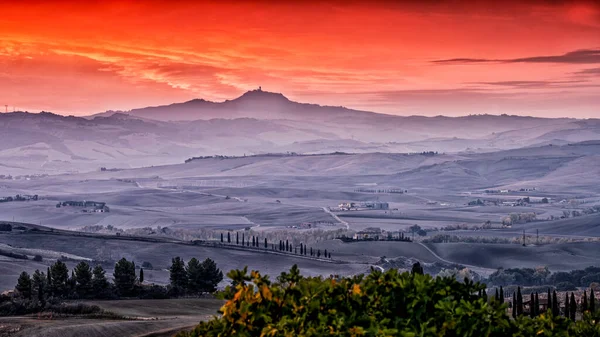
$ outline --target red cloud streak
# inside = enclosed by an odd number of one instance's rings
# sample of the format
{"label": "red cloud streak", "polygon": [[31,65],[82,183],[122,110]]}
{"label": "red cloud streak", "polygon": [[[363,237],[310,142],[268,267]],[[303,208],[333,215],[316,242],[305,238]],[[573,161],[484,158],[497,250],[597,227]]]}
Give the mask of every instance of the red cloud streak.
{"label": "red cloud streak", "polygon": [[219,101],[231,98],[260,85],[266,90],[282,92],[294,100],[345,106],[394,114],[457,115],[476,113],[505,113],[544,116],[599,117],[600,97],[600,6],[592,2],[511,2],[493,5],[457,1],[451,2],[283,2],[275,5],[270,2],[230,1],[215,3],[184,1],[156,2],[112,1],[85,2],[73,1],[16,1],[0,3],[0,104],[35,111],[43,110],[80,115],[112,109],[127,109],[199,98]]}

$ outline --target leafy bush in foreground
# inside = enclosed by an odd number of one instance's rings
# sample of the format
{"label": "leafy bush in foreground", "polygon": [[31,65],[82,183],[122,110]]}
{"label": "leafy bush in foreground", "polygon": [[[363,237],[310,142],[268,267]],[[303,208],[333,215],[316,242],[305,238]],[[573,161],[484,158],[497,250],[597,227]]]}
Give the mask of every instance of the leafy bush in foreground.
{"label": "leafy bush in foreground", "polygon": [[289,273],[282,273],[275,282],[253,270],[249,276],[246,268],[241,271],[231,271],[228,275],[234,283],[222,293],[226,303],[220,310],[222,316],[200,324],[193,331],[180,333],[177,337],[222,336],[380,336],[478,336],[600,336],[600,326],[587,312],[583,321],[573,322],[565,318],[542,315],[536,318],[520,317],[515,321],[506,315],[506,306],[480,297],[476,294],[485,286],[467,281],[461,283],[452,278],[433,278],[428,275],[403,273],[393,270],[385,272],[374,271],[368,276],[361,275],[339,280],[331,278],[307,278],[300,275],[295,265]]}

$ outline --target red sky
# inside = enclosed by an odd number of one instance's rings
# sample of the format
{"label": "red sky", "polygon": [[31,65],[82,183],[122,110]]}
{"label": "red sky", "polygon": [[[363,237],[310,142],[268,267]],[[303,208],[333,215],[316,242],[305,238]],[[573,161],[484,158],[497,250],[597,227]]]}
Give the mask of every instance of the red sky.
{"label": "red sky", "polygon": [[483,113],[503,113],[541,116],[600,117],[600,5],[596,2],[545,1],[492,4],[468,1],[372,2],[312,2],[227,1],[216,3],[181,1],[25,1],[0,1],[0,104],[31,111],[43,110],[66,114],[83,115],[111,109],[122,110],[202,98],[218,101],[233,98],[260,85],[265,90],[279,92],[296,101],[335,105],[402,115],[461,115]]}

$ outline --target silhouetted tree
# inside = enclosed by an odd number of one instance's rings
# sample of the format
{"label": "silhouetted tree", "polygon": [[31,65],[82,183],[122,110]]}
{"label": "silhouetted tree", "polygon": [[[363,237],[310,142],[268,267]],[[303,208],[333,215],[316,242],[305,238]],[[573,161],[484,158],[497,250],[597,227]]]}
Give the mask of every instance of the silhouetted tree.
{"label": "silhouetted tree", "polygon": [[140,268],[139,277],[139,282],[141,285],[144,281],[144,272],[143,268]]}
{"label": "silhouetted tree", "polygon": [[212,293],[216,291],[218,285],[223,279],[223,273],[217,267],[216,263],[212,259],[208,258],[202,262],[201,267],[201,286],[200,291],[205,292]]}
{"label": "silhouetted tree", "polygon": [[114,283],[120,296],[129,296],[133,295],[137,278],[135,270],[135,266],[133,262],[128,261],[124,258],[123,258],[117,262],[113,273]]}
{"label": "silhouetted tree", "polygon": [[99,265],[95,266],[92,272],[93,276],[92,277],[92,288],[95,295],[96,296],[97,296],[103,293],[107,290],[109,286],[109,282],[106,278],[104,269]]}
{"label": "silhouetted tree", "polygon": [[584,294],[583,294],[581,310],[582,312],[583,313],[588,310],[587,292],[588,291],[584,290]]}
{"label": "silhouetted tree", "polygon": [[224,242],[223,233],[220,234],[220,240],[222,244]]}
{"label": "silhouetted tree", "polygon": [[76,287],[77,294],[81,297],[85,297],[89,296],[92,292],[92,276],[93,278],[92,270],[88,263],[84,261],[82,261],[74,267]]}
{"label": "silhouetted tree", "polygon": [[187,287],[188,283],[187,275],[185,267],[185,263],[180,257],[176,257],[172,259],[172,264],[170,268],[170,284],[173,292],[176,297],[182,295]]}
{"label": "silhouetted tree", "polygon": [[517,303],[516,294],[517,293],[513,292],[512,303],[512,317],[515,318],[517,317]]}
{"label": "silhouetted tree", "polygon": [[571,320],[575,322],[577,309],[577,305],[573,291],[571,294],[570,301],[570,307],[569,311]]}
{"label": "silhouetted tree", "polygon": [[36,299],[43,305],[45,304],[46,295],[47,289],[47,277],[45,273],[36,270],[32,276],[32,297]]}
{"label": "silhouetted tree", "polygon": [[550,289],[548,287],[547,298],[547,311],[553,312],[552,311],[552,297]]}
{"label": "silhouetted tree", "polygon": [[310,255],[313,256],[313,249],[311,246],[310,251]]}
{"label": "silhouetted tree", "polygon": [[413,274],[419,274],[423,275],[424,273],[423,267],[421,266],[420,262],[417,262],[413,264],[411,272]]}
{"label": "silhouetted tree", "polygon": [[504,304],[505,300],[503,287],[501,285],[500,288],[499,299],[501,304]]}
{"label": "silhouetted tree", "polygon": [[328,253],[326,248],[324,251],[324,255],[327,259],[328,256]]}
{"label": "silhouetted tree", "polygon": [[517,294],[517,315],[519,316],[523,315],[524,310],[523,309],[523,300],[520,287],[518,287]]}
{"label": "silhouetted tree", "polygon": [[317,252],[317,257],[320,258],[321,254],[321,252],[319,248]]}
{"label": "silhouetted tree", "polygon": [[595,313],[595,296],[593,288],[590,290],[590,294],[589,307],[590,312]]}
{"label": "silhouetted tree", "polygon": [[500,300],[499,291],[497,287],[495,290],[495,295],[494,299],[499,302]]}
{"label": "silhouetted tree", "polygon": [[69,278],[67,265],[60,261],[55,262],[50,268],[51,277],[52,281],[51,286],[52,294],[58,297],[62,297],[66,295],[68,290],[68,282]]}
{"label": "silhouetted tree", "polygon": [[202,284],[202,270],[201,263],[196,258],[192,258],[188,263],[185,269],[186,269],[187,278],[188,282],[187,287],[188,292],[192,294],[197,294],[201,292]]}
{"label": "silhouetted tree", "polygon": [[536,314],[535,309],[535,298],[533,293],[531,293],[530,296],[530,308],[529,313],[531,318],[534,318]]}
{"label": "silhouetted tree", "polygon": [[17,284],[15,288],[21,296],[26,299],[31,299],[32,289],[32,281],[30,276],[27,272],[23,271],[20,275],[18,279]]}
{"label": "silhouetted tree", "polygon": [[535,296],[535,316],[539,316],[540,314],[539,296],[539,295],[536,291]]}
{"label": "silhouetted tree", "polygon": [[252,236],[252,247],[255,247],[255,238],[256,237]]}
{"label": "silhouetted tree", "polygon": [[554,316],[559,316],[559,304],[557,299],[557,295],[556,291],[553,292],[552,301],[552,312]]}
{"label": "silhouetted tree", "polygon": [[268,247],[267,237],[266,239],[265,237],[264,242],[264,248],[267,249]]}
{"label": "silhouetted tree", "polygon": [[287,239],[285,242],[285,248],[286,252],[289,252],[289,243]]}
{"label": "silhouetted tree", "polygon": [[242,242],[241,240],[242,244],[240,245],[244,246],[245,244],[245,236],[243,232],[242,237]]}
{"label": "silhouetted tree", "polygon": [[231,243],[231,239],[230,232],[228,232],[227,235],[227,242],[230,243]]}
{"label": "silhouetted tree", "polygon": [[52,286],[52,277],[50,273],[50,267],[48,267],[47,271],[46,269],[46,273],[48,289],[49,291]]}
{"label": "silhouetted tree", "polygon": [[564,314],[564,316],[567,318],[571,317],[570,316],[569,310],[570,308],[569,296],[567,292],[565,294]]}
{"label": "silhouetted tree", "polygon": [[239,232],[236,232],[236,244],[239,245]]}

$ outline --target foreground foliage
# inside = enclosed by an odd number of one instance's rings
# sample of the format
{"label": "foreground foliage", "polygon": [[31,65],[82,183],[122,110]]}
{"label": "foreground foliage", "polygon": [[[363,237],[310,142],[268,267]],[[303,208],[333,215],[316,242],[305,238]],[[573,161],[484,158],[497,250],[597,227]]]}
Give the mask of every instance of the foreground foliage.
{"label": "foreground foliage", "polygon": [[506,306],[477,295],[485,286],[465,280],[463,284],[452,278],[436,278],[418,273],[400,273],[394,269],[386,272],[373,271],[369,276],[362,275],[337,280],[332,278],[307,278],[300,275],[298,268],[294,266],[289,273],[282,273],[275,282],[255,271],[247,275],[247,269],[229,272],[232,283],[221,296],[228,301],[220,310],[221,316],[200,324],[193,331],[180,333],[177,337],[225,336],[412,336],[600,336],[600,326],[587,311],[583,320],[575,322],[548,314],[543,314],[535,318],[521,316],[514,320],[506,314]]}

